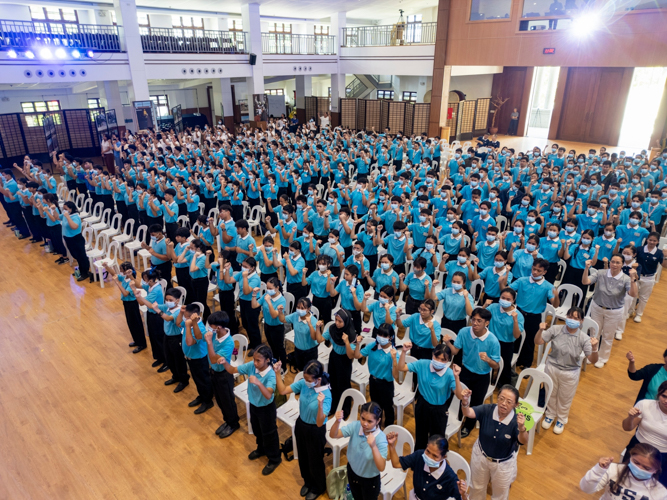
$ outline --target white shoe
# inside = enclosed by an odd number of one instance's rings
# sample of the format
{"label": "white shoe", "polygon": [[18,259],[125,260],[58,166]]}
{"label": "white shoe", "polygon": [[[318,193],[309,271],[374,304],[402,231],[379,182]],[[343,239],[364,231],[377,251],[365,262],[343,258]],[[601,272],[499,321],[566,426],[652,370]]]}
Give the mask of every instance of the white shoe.
{"label": "white shoe", "polygon": [[564,425],[562,422],[558,421],[557,421],[553,431],[555,435],[556,434],[559,435],[563,433],[564,429]]}
{"label": "white shoe", "polygon": [[621,332],[616,332],[615,337],[615,339],[621,341],[623,337],[623,333]]}
{"label": "white shoe", "polygon": [[641,323],[642,319],[641,315],[636,315],[634,318],[634,322],[637,323]]}
{"label": "white shoe", "polygon": [[587,365],[593,364],[592,363],[587,357],[586,361]]}
{"label": "white shoe", "polygon": [[605,365],[605,363],[601,361],[599,361],[594,364],[594,366],[597,368],[603,368]]}
{"label": "white shoe", "polygon": [[542,422],[542,428],[545,429],[549,429],[551,426],[554,420],[553,418],[549,418],[545,416]]}

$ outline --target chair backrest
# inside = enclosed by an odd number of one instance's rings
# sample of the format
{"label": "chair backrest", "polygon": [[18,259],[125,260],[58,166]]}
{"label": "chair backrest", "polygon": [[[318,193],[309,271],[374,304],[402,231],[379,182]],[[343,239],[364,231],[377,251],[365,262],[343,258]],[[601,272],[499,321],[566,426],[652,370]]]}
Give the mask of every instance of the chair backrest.
{"label": "chair backrest", "polygon": [[257,205],[251,208],[249,220],[256,222],[260,221],[261,211],[261,205]]}
{"label": "chair backrest", "polygon": [[[292,382],[293,383],[295,383],[304,378],[303,372],[301,371],[295,375],[295,376]],[[296,395],[293,393],[291,393],[288,399],[288,401],[295,401],[296,399]]]}
{"label": "chair backrest", "polygon": [[[76,198],[75,204],[77,208],[77,209],[80,213],[83,210],[84,204],[86,200],[85,194],[81,193]],[[91,202],[92,204],[92,200],[91,198]]]}
{"label": "chair backrest", "polygon": [[493,374],[493,370],[491,373],[491,381],[489,389],[493,389],[492,390],[493,393],[497,387],[501,375],[504,367],[504,361],[501,356],[499,363],[499,367],[495,378],[494,380]]}
{"label": "chair backrest", "polygon": [[447,462],[454,472],[458,474],[459,471],[463,471],[465,476],[464,480],[465,480],[467,484],[470,484],[471,472],[470,466],[467,462],[461,455],[457,453],[452,451],[448,451],[446,458]]}
{"label": "chair backrest", "polygon": [[241,334],[234,334],[233,337],[234,342],[238,344],[237,354],[232,357],[234,358],[230,361],[239,365],[245,361],[245,357],[248,349],[248,338]]}
{"label": "chair backrest", "polygon": [[218,215],[219,215],[219,211],[218,209],[214,207],[215,208],[211,208],[208,213],[208,217],[209,219],[213,219],[214,225],[217,225]]}
{"label": "chair backrest", "polygon": [[547,302],[545,309],[542,314],[541,319],[541,321],[547,323],[547,318],[551,316],[551,319],[549,323],[548,321],[549,326],[553,326],[557,319],[556,314],[556,310],[552,304]]}
{"label": "chair backrest", "polygon": [[91,245],[92,247],[93,232],[92,228],[88,227],[87,227],[83,229],[82,234],[83,237],[85,241],[86,245]]}
{"label": "chair backrest", "polygon": [[[399,456],[403,456],[414,452],[415,443],[412,434],[408,430],[401,426],[397,425],[389,425],[384,430],[385,435],[391,432],[395,432],[397,435],[397,439],[396,443],[395,448]],[[406,452],[405,447],[406,443],[409,449]]]}
{"label": "chair backrest", "polygon": [[107,259],[108,259],[112,260],[114,264],[115,264],[119,254],[119,250],[120,244],[114,241],[109,244],[107,251]]}
{"label": "chair backrest", "polygon": [[145,241],[145,237],[147,230],[148,229],[146,225],[140,225],[137,231],[136,240],[138,242],[143,242]]}
{"label": "chair backrest", "polygon": [[508,221],[506,217],[501,215],[497,215],[495,219],[496,221],[496,225],[501,233],[504,232],[507,227],[508,223]]}
{"label": "chair backrest", "polygon": [[189,228],[190,226],[190,224],[188,216],[185,215],[177,217],[177,221],[178,225],[182,227],[186,227]]}
{"label": "chair backrest", "polygon": [[[553,381],[549,375],[539,370],[531,368],[522,370],[516,383],[515,387],[520,391],[521,384],[524,379],[533,378],[526,390],[522,399],[531,404],[536,411],[544,411],[546,404],[550,397],[553,387]],[[540,397],[539,399],[540,389],[542,384],[544,384],[545,393],[546,391],[544,402],[542,406],[539,405]]]}
{"label": "chair backrest", "polygon": [[[402,382],[398,382],[394,379],[395,393],[400,388],[405,387],[410,388],[408,389],[413,390],[412,379],[413,381],[413,372],[408,371],[404,373],[404,377]],[[406,364],[412,363],[417,361],[417,359],[410,355],[406,355],[405,360]]]}
{"label": "chair backrest", "polygon": [[565,274],[567,267],[567,263],[562,259],[561,258],[558,262],[559,269],[559,273],[557,274],[556,281],[560,279],[562,282],[562,280],[565,275]]}
{"label": "chair backrest", "polygon": [[[401,323],[402,323],[408,319],[412,315],[406,314],[405,313],[400,316]],[[410,339],[409,334],[410,329],[411,328],[407,327],[405,329],[405,334],[403,340],[408,340]]]}
{"label": "chair backrest", "polygon": [[192,227],[192,231],[195,235],[199,235],[199,233],[201,229],[199,222],[196,222]]}
{"label": "chair backrest", "polygon": [[346,398],[352,398],[352,404],[350,412],[348,418],[345,422],[346,424],[358,420],[359,410],[362,405],[366,403],[366,397],[359,391],[355,389],[346,389],[341,396],[338,406],[337,411],[341,411]]}
{"label": "chair backrest", "polygon": [[[200,311],[200,315],[202,315],[204,312],[204,305],[200,302],[192,302],[192,304],[197,305]],[[162,279],[161,281],[163,281]]]}
{"label": "chair backrest", "polygon": [[97,234],[93,248],[102,252],[105,252],[107,248],[108,244],[108,236],[100,232]]}
{"label": "chair backrest", "polygon": [[520,337],[520,344],[517,354],[516,352],[517,355],[520,354],[524,344],[526,338],[526,334],[525,329],[523,330],[521,330]]}
{"label": "chair backrest", "polygon": [[[113,216],[110,226],[114,231],[119,232],[122,221],[122,215],[118,213]],[[128,221],[130,220],[132,219],[128,219]]]}
{"label": "chair backrest", "polygon": [[75,200],[77,196],[76,190],[70,190],[67,194],[67,200],[65,201],[75,201]]}
{"label": "chair backrest", "polygon": [[285,298],[286,302],[286,314],[291,314],[294,310],[295,303],[295,299],[294,295],[288,292],[284,292],[283,294]]}
{"label": "chair backrest", "polygon": [[204,212],[205,208],[205,204],[200,202],[198,206],[198,212],[201,216]]}
{"label": "chair backrest", "polygon": [[317,307],[311,305],[310,311],[311,309],[311,313],[318,321],[319,319],[319,315],[320,315],[319,311]]}
{"label": "chair backrest", "polygon": [[[453,422],[458,422],[462,420],[462,418],[459,418],[460,402],[456,395],[452,395],[450,404],[448,410],[449,420]],[[469,389],[465,384],[461,383],[462,390]]]}
{"label": "chair backrest", "polygon": [[551,346],[551,341],[548,342],[541,347],[543,347],[540,359],[538,359],[538,367],[543,366],[545,366],[550,352]]}
{"label": "chair backrest", "polygon": [[99,202],[94,205],[92,216],[96,217],[101,218],[102,214],[102,212],[104,209],[104,204],[101,202]]}
{"label": "chair backrest", "polygon": [[484,289],[484,281],[481,279],[477,279],[472,282],[470,292],[473,297],[475,305],[478,303]]}
{"label": "chair backrest", "polygon": [[441,332],[441,333],[444,338],[444,335],[450,335],[452,338],[452,343],[455,339],[456,340],[458,334],[449,329],[443,328],[442,327]]}
{"label": "chair backrest", "polygon": [[[124,225],[123,234],[130,236],[132,235],[135,221],[134,219],[128,219],[125,223]],[[122,216],[121,214],[121,218],[122,220]]]}
{"label": "chair backrest", "polygon": [[[582,289],[578,286],[570,284],[561,284],[558,288],[558,293],[565,292],[565,296],[561,301],[561,306],[567,309],[573,306],[581,307],[584,296]],[[578,301],[575,304],[574,299],[575,295],[578,297]]]}
{"label": "chair backrest", "polygon": [[[166,279],[161,279],[160,278],[159,283],[161,286],[163,294],[163,297],[166,292],[167,287],[167,283]],[[201,312],[203,313],[203,308]]]}
{"label": "chair backrest", "polygon": [[592,338],[599,338],[599,332],[600,328],[598,323],[590,317],[585,317],[583,323],[582,321],[581,330],[586,333]]}
{"label": "chair backrest", "polygon": [[108,226],[110,225],[111,213],[111,209],[106,208],[103,212],[101,220],[101,223],[106,224],[104,225]]}
{"label": "chair backrest", "polygon": [[181,293],[181,297],[179,303],[181,305],[185,304],[187,294],[187,290],[184,287],[180,286],[176,286],[175,289],[179,290]]}

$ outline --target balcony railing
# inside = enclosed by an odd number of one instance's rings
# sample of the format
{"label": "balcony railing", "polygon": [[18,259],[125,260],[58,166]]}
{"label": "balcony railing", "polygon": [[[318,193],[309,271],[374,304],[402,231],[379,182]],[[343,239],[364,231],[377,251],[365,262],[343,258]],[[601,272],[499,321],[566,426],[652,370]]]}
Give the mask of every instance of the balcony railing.
{"label": "balcony railing", "polygon": [[264,54],[285,54],[308,55],[331,55],[336,53],[335,37],[328,35],[311,35],[293,34],[271,33],[262,33],[262,50]]}
{"label": "balcony railing", "polygon": [[184,36],[182,30],[166,28],[150,28],[148,34],[141,34],[143,51],[151,53],[211,53],[242,54],[247,52],[246,32],[232,31],[194,30],[194,36]]}
{"label": "balcony railing", "polygon": [[0,45],[4,47],[25,48],[32,48],[36,45],[83,49],[89,49],[99,52],[121,52],[118,30],[115,26],[86,25],[73,23],[41,22],[36,22],[5,20],[0,20]]}
{"label": "balcony railing", "polygon": [[382,46],[399,46],[421,44],[435,44],[437,23],[433,22],[425,23],[398,23],[394,25],[369,26],[353,27],[343,28],[343,47],[349,47]]}

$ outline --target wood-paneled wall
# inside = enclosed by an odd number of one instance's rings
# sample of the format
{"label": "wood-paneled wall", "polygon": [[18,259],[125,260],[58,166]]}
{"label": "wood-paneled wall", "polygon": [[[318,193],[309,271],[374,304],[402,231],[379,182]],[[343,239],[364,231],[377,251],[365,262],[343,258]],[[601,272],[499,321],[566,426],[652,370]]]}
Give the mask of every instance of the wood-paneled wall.
{"label": "wood-paneled wall", "polygon": [[[494,74],[492,86],[492,98],[500,97],[509,99],[500,110],[495,122],[495,126],[498,127],[500,133],[506,133],[508,129],[512,113],[514,108],[518,108],[520,115],[519,130],[518,135],[523,135],[523,131],[525,127],[525,121],[528,115],[528,109],[531,86],[534,68],[530,67],[505,67],[502,73]],[[493,118],[492,112],[489,117],[489,128]],[[492,110],[496,108],[491,107]]]}

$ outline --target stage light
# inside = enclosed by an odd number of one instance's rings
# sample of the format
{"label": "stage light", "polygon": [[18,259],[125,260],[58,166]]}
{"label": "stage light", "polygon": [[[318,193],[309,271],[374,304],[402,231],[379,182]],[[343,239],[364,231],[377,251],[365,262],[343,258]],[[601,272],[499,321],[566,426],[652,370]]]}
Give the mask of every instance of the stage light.
{"label": "stage light", "polygon": [[92,50],[88,50],[86,53],[87,57],[92,59],[93,57],[94,59],[94,52]]}
{"label": "stage light", "polygon": [[39,50],[39,55],[41,59],[52,59],[53,56],[49,48],[43,48]]}
{"label": "stage light", "polygon": [[26,58],[30,59],[34,59],[35,57],[35,55],[33,51],[29,50],[27,50],[24,54]]}
{"label": "stage light", "polygon": [[55,54],[56,58],[61,59],[66,59],[67,57],[67,53],[64,48],[59,48],[55,50]]}
{"label": "stage light", "polygon": [[18,55],[16,51],[14,49],[10,49],[7,53],[7,54],[9,58],[16,59]]}
{"label": "stage light", "polygon": [[575,35],[581,38],[590,36],[593,32],[599,28],[601,19],[597,12],[583,12],[580,16],[574,18],[570,28]]}
{"label": "stage light", "polygon": [[72,50],[71,54],[74,59],[79,59],[81,56],[81,52],[77,49],[73,49],[75,50]]}

